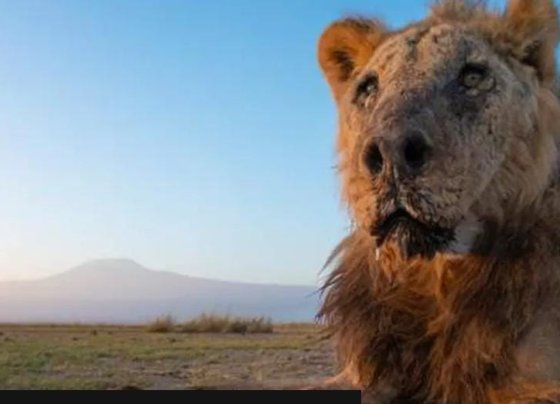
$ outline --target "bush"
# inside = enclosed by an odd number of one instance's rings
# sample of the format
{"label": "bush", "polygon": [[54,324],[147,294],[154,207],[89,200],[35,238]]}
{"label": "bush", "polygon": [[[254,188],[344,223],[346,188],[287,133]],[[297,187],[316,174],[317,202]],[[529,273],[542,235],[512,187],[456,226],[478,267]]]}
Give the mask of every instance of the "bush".
{"label": "bush", "polygon": [[242,320],[232,320],[227,326],[225,332],[229,333],[233,333],[246,334],[248,330],[248,323]]}
{"label": "bush", "polygon": [[165,315],[167,316],[162,316],[157,318],[148,325],[148,332],[159,333],[168,333],[173,331],[175,327],[175,320],[169,315]]}
{"label": "bush", "polygon": [[182,332],[189,333],[236,333],[240,334],[253,333],[273,333],[273,328],[272,321],[267,318],[238,318],[227,316],[221,316],[204,314],[196,318],[183,324],[180,329]]}
{"label": "bush", "polygon": [[273,333],[273,325],[271,319],[262,317],[261,318],[251,319],[246,327],[248,327],[247,332],[250,333]]}
{"label": "bush", "polygon": [[196,318],[183,324],[181,328],[182,332],[193,333],[219,333],[224,332],[228,325],[229,321],[230,321],[228,317],[209,315],[204,314]]}

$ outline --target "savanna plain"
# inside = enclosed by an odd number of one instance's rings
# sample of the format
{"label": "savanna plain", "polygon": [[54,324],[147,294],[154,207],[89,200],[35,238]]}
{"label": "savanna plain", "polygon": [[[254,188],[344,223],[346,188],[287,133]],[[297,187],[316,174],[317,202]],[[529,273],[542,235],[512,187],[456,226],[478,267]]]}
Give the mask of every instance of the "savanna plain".
{"label": "savanna plain", "polygon": [[147,325],[137,326],[97,325],[0,325],[0,389],[239,389],[279,388],[313,383],[335,374],[335,360],[332,345],[321,326],[311,324],[271,324],[265,329],[248,330],[242,326],[217,332],[191,329],[168,323],[164,319]]}

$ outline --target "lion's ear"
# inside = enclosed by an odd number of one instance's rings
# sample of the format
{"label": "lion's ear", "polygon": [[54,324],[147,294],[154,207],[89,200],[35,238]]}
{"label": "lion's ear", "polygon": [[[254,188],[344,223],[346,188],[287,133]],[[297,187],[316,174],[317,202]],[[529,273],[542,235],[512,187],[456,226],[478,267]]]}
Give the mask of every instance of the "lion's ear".
{"label": "lion's ear", "polygon": [[320,65],[336,99],[342,95],[351,77],[367,64],[377,46],[381,43],[386,32],[384,25],[375,20],[359,19],[343,19],[332,24],[322,33],[318,47],[318,57]]}
{"label": "lion's ear", "polygon": [[558,42],[560,31],[560,26],[558,18],[558,13],[553,0],[509,0],[505,15],[506,22],[508,31],[512,34],[515,41],[514,56],[523,63],[534,68],[541,82],[548,86],[552,84],[555,78],[555,49]]}

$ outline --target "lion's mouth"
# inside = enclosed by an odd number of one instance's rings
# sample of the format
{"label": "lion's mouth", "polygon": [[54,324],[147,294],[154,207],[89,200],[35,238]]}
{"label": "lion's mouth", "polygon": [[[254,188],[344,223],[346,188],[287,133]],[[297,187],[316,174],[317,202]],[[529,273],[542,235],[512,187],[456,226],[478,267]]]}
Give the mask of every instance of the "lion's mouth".
{"label": "lion's mouth", "polygon": [[377,222],[371,229],[371,234],[375,237],[377,248],[381,247],[389,240],[394,240],[399,247],[403,255],[407,258],[418,256],[432,258],[437,252],[445,250],[455,239],[454,229],[449,229],[433,224],[429,224],[421,221],[415,218],[404,208],[397,208],[391,213],[381,218]]}
{"label": "lion's mouth", "polygon": [[408,225],[422,225],[422,223],[415,219],[403,208],[399,208],[394,211],[377,222],[372,229],[372,233],[376,238],[377,247],[381,247],[392,233],[395,232],[399,225],[406,225],[408,221]]}

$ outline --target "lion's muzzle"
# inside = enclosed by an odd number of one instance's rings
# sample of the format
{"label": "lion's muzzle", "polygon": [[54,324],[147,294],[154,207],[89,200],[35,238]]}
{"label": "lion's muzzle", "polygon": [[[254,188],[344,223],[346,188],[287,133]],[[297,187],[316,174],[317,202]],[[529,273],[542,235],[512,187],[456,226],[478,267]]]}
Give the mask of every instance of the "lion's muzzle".
{"label": "lion's muzzle", "polygon": [[391,213],[379,218],[371,228],[371,234],[375,237],[377,248],[381,248],[385,243],[390,242],[396,243],[403,256],[408,259],[416,256],[420,256],[426,258],[431,258],[438,252],[446,250],[452,244],[455,239],[455,234],[454,230],[441,227],[437,225],[429,224],[423,222],[413,217],[403,208],[398,208]]}

